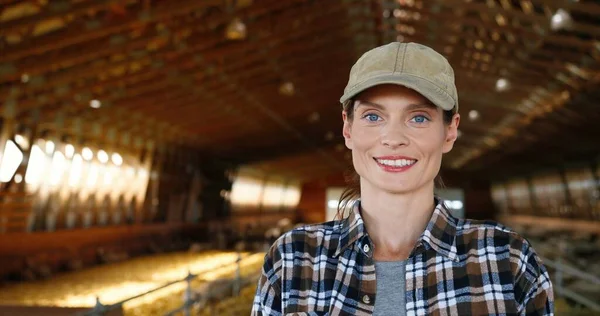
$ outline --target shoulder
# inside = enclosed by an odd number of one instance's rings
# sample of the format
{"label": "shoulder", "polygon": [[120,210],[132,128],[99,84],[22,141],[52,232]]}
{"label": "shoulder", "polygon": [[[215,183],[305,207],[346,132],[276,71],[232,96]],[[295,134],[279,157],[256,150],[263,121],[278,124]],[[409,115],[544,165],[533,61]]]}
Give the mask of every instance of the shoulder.
{"label": "shoulder", "polygon": [[478,247],[487,247],[491,246],[498,247],[506,246],[515,247],[519,249],[531,248],[531,245],[527,239],[512,229],[502,224],[492,220],[482,220],[460,219],[456,219],[456,233],[458,241],[467,244],[471,244]]}
{"label": "shoulder", "polygon": [[524,238],[512,229],[498,222],[491,220],[458,219],[454,218],[457,236],[468,239],[475,239],[490,235],[512,239],[524,240]]}
{"label": "shoulder", "polygon": [[514,275],[522,275],[532,283],[539,275],[546,272],[541,258],[536,251],[527,238],[508,227],[495,221],[489,220],[467,220],[458,219],[456,223],[456,246],[460,253],[466,257],[476,256],[480,258],[484,256],[496,260],[504,260],[510,263]]}
{"label": "shoulder", "polygon": [[337,247],[343,224],[343,221],[329,221],[315,224],[309,224],[298,227],[284,233],[273,243],[271,251],[279,251],[280,253],[301,252],[312,252],[319,248],[333,248]]}

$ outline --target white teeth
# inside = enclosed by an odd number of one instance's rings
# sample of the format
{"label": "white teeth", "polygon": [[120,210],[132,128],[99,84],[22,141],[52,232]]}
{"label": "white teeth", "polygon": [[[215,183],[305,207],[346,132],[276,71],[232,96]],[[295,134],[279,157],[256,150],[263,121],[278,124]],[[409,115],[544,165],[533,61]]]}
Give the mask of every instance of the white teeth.
{"label": "white teeth", "polygon": [[415,162],[416,164],[416,160],[409,160],[405,159],[391,160],[381,159],[377,159],[377,161],[381,164],[391,166],[402,167],[414,164]]}

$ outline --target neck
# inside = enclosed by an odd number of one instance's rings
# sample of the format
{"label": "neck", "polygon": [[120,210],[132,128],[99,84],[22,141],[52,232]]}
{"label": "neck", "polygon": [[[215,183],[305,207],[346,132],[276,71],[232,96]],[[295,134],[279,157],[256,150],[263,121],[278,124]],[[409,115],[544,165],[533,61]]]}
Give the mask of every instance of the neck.
{"label": "neck", "polygon": [[374,254],[375,260],[384,261],[404,260],[409,256],[418,239],[425,229],[430,219],[435,206],[434,204],[433,183],[416,191],[404,194],[391,193],[377,189],[367,183],[361,183],[361,213],[365,226],[374,245]]}

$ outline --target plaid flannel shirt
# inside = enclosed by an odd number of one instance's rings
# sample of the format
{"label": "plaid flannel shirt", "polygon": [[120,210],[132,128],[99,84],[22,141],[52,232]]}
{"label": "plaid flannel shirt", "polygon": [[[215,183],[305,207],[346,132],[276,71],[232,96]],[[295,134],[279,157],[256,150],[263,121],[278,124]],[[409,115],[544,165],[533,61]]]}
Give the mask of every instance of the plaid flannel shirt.
{"label": "plaid flannel shirt", "polygon": [[[500,224],[490,221],[463,220],[452,216],[440,199],[427,226],[409,257],[406,266],[406,315],[553,315],[554,305],[552,285],[547,270],[527,240]],[[376,277],[372,242],[369,237],[360,214],[358,202],[346,219],[297,228],[282,235],[272,246],[266,256],[257,288],[251,315],[372,315],[376,298]]]}

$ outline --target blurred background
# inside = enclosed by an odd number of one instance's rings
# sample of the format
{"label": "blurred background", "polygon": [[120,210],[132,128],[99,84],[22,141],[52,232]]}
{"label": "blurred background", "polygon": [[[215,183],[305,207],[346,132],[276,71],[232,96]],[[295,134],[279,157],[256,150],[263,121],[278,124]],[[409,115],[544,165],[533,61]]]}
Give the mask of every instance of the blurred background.
{"label": "blurred background", "polygon": [[544,260],[554,281],[558,315],[600,315],[600,141],[600,2],[589,0],[203,0],[0,0],[0,315],[248,315],[264,253],[277,237],[296,226],[333,219],[351,162],[341,134],[340,98],[351,66],[365,50],[393,41],[415,41],[432,47],[447,57],[455,69],[462,115],[459,138],[452,152],[444,157],[442,173],[446,187],[438,191],[458,217],[497,220],[527,237]]}

